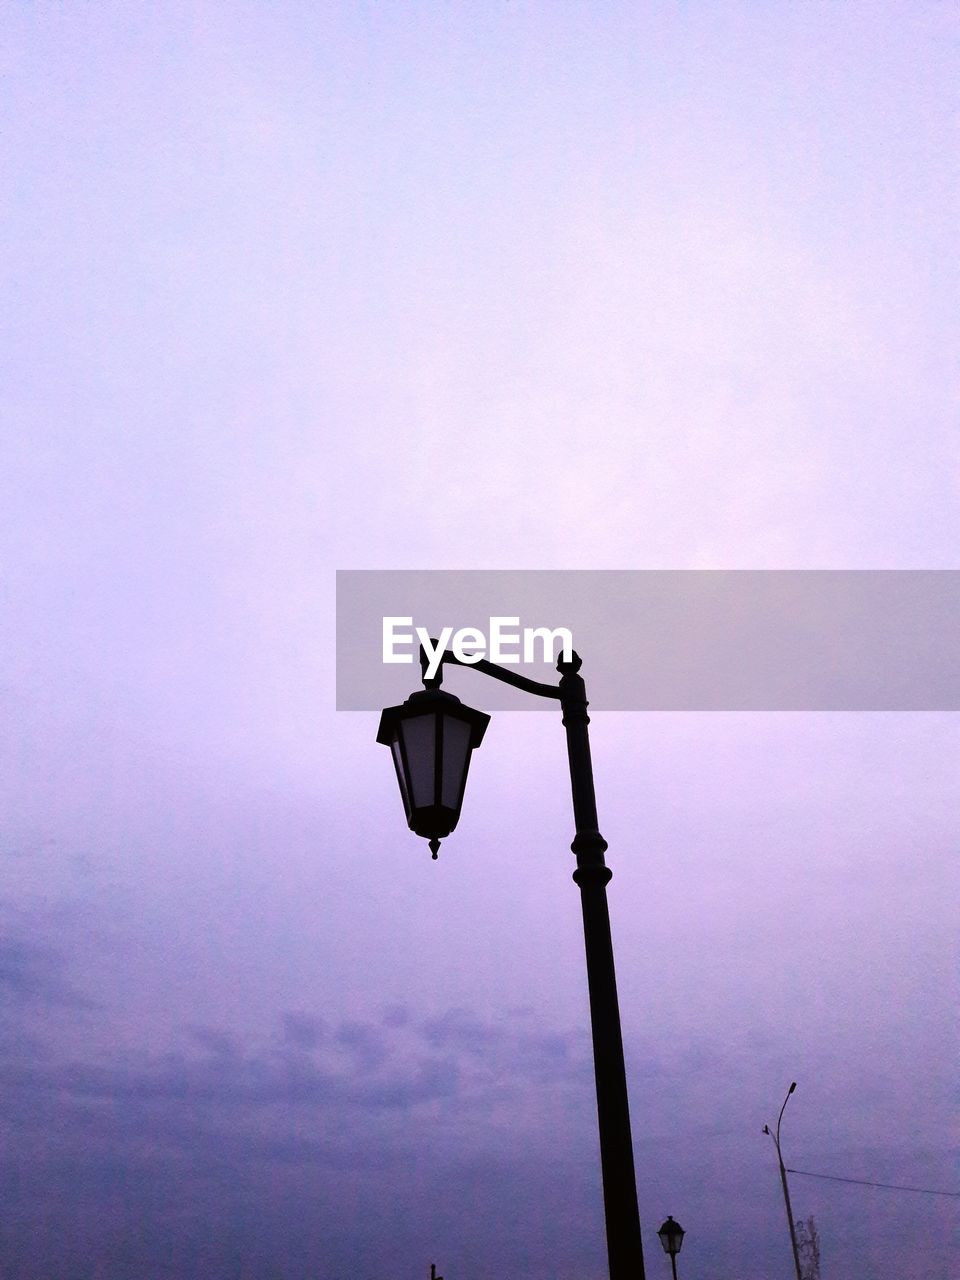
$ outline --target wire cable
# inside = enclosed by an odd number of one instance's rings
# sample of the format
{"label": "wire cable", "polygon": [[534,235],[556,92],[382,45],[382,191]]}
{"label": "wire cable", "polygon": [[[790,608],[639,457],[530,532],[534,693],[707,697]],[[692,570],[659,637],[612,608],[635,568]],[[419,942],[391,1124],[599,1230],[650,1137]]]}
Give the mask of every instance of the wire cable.
{"label": "wire cable", "polygon": [[931,1195],[955,1198],[960,1198],[960,1192],[954,1191],[947,1191],[909,1186],[898,1184],[887,1184],[880,1182],[871,1181],[804,1171],[790,1168],[787,1172],[803,1176],[887,1189],[892,1189]]}

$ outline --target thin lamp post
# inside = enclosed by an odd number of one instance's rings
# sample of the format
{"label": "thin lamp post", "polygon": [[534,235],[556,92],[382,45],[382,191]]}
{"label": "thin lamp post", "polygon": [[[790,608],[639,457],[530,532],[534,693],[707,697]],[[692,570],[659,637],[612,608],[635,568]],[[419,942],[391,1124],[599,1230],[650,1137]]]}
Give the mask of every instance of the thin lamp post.
{"label": "thin lamp post", "polygon": [[[427,679],[427,657],[421,648],[421,664],[425,689],[439,690],[444,664],[463,665],[534,695],[559,701],[565,728],[576,833],[571,846],[578,864],[572,878],[580,888],[593,1044],[606,1235],[610,1280],[645,1280],[621,1028],[606,887],[612,875],[603,858],[608,844],[599,832],[588,730],[587,698],[584,682],[579,673],[582,659],[575,653],[558,661],[559,686],[537,682],[484,659],[462,662],[455,654],[444,650],[434,678]],[[392,726],[404,708],[392,708],[385,712],[378,740],[391,745]],[[430,843],[436,857],[438,840]],[[434,653],[439,646],[431,640]]]}
{"label": "thin lamp post", "polygon": [[795,1080],[790,1086],[779,1114],[775,1135],[766,1124],[762,1131],[773,1139],[777,1152],[780,1174],[796,1272],[796,1280],[802,1280],[798,1247],[791,1203],[790,1199],[785,1165],[782,1157],[780,1141],[780,1128],[784,1111],[790,1097],[798,1086]]}
{"label": "thin lamp post", "polygon": [[658,1235],[664,1250],[670,1258],[673,1280],[677,1280],[677,1268],[676,1257],[680,1250],[685,1233],[681,1226],[670,1214],[659,1230]]}

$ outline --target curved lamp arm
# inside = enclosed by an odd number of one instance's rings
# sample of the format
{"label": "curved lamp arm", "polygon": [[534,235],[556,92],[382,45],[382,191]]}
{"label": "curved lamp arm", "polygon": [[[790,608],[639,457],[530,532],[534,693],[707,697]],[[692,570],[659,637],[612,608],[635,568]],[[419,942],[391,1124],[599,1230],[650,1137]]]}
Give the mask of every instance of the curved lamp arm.
{"label": "curved lamp arm", "polygon": [[[535,695],[559,700],[562,696],[560,687],[535,681],[482,658],[475,661],[465,662],[448,650],[444,650],[441,656],[437,674],[432,680],[428,680],[426,674],[429,663],[425,649],[420,646],[420,663],[424,687],[439,687],[442,681],[442,673],[443,665],[448,663],[473,668],[498,680]],[[578,669],[581,660],[574,653],[572,659]],[[439,643],[432,638],[430,642],[435,653]]]}
{"label": "curved lamp arm", "polygon": [[779,1155],[780,1149],[780,1128],[784,1111],[790,1097],[797,1087],[797,1082],[795,1081],[790,1085],[778,1118],[776,1134],[776,1143]]}
{"label": "curved lamp arm", "polygon": [[775,1133],[771,1131],[768,1125],[764,1125],[763,1129],[763,1133],[771,1137],[775,1145],[781,1165],[783,1164],[781,1152],[780,1139],[780,1129],[783,1115],[788,1101],[790,1097],[797,1087],[797,1082],[792,1082],[789,1088],[779,1114]]}

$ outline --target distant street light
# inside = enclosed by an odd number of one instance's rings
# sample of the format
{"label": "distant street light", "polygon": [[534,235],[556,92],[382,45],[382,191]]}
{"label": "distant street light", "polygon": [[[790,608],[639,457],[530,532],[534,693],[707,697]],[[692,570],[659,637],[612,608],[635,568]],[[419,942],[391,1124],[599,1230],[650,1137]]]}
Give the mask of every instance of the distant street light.
{"label": "distant street light", "polygon": [[664,1222],[659,1230],[658,1235],[664,1250],[670,1257],[672,1269],[673,1280],[677,1280],[677,1273],[676,1256],[680,1251],[685,1233],[683,1228],[669,1215],[668,1219]]}
{"label": "distant street light", "polygon": [[771,1136],[775,1144],[778,1156],[779,1168],[792,1247],[796,1273],[796,1280],[802,1280],[795,1226],[790,1199],[785,1166],[782,1157],[780,1141],[780,1126],[785,1108],[790,1097],[798,1086],[794,1080],[789,1088],[779,1115],[775,1134],[771,1132],[768,1125],[764,1125],[763,1133]]}
{"label": "distant street light", "polygon": [[607,843],[599,832],[588,733],[587,701],[578,655],[558,661],[559,685],[542,684],[483,659],[464,663],[451,651],[444,651],[432,678],[428,678],[428,659],[421,648],[424,690],[413,694],[401,705],[383,710],[376,741],[391,747],[409,829],[426,838],[435,859],[442,839],[454,830],[459,818],[471,752],[481,742],[490,717],[463,705],[458,699],[440,690],[443,664],[463,665],[535,695],[560,701],[566,735],[576,833],[572,846],[578,864],[572,878],[580,887],[593,1041],[609,1275],[612,1280],[645,1280],[621,1031],[606,889],[612,874],[603,861]]}

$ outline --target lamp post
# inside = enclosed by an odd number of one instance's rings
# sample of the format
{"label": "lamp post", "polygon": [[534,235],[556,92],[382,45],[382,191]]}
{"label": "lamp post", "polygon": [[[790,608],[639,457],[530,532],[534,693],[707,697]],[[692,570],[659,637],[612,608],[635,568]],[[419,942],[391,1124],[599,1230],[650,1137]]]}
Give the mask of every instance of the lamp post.
{"label": "lamp post", "polygon": [[780,1141],[780,1126],[786,1105],[797,1086],[797,1082],[793,1081],[790,1085],[779,1115],[775,1134],[770,1130],[768,1125],[764,1125],[763,1132],[771,1137],[775,1144],[778,1158],[779,1168],[796,1272],[796,1280],[802,1280],[797,1240],[789,1192],[785,1166],[782,1157]]}
{"label": "lamp post", "polygon": [[421,649],[424,690],[382,713],[377,740],[392,749],[409,828],[429,840],[433,858],[437,857],[440,840],[456,828],[472,749],[480,744],[490,717],[470,709],[439,688],[444,664],[464,665],[537,696],[559,700],[566,734],[576,834],[571,846],[578,864],[572,878],[580,888],[592,1030],[609,1275],[612,1280],[645,1280],[621,1031],[606,889],[612,874],[603,861],[607,843],[599,832],[588,733],[587,698],[577,653],[557,663],[559,686],[537,682],[483,659],[465,663],[446,650],[433,679],[426,678],[427,658]]}
{"label": "lamp post", "polygon": [[658,1232],[659,1238],[665,1252],[670,1256],[673,1280],[677,1280],[676,1257],[680,1250],[685,1233],[682,1227],[671,1216],[662,1225]]}

